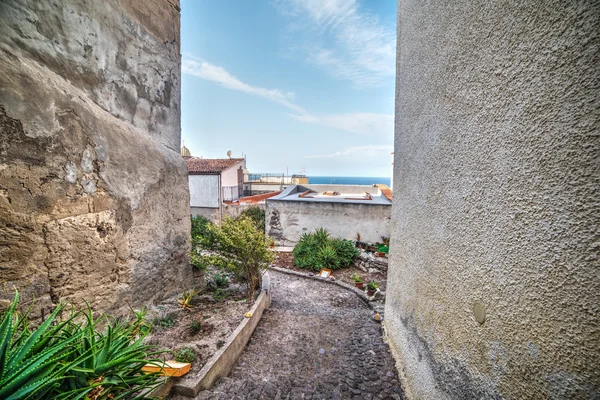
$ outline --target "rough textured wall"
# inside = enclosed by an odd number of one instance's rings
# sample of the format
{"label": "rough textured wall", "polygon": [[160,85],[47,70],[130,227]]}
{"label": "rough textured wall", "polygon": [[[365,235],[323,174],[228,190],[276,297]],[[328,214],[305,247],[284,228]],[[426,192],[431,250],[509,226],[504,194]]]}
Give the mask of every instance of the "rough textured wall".
{"label": "rough textured wall", "polygon": [[294,246],[299,240],[302,233],[311,232],[319,228],[326,228],[333,236],[356,241],[357,233],[360,233],[362,241],[371,242],[381,241],[381,236],[390,237],[390,229],[391,207],[387,205],[367,205],[363,204],[300,202],[296,201],[282,201],[266,200],[265,223],[266,234],[274,239],[280,246]]}
{"label": "rough textured wall", "polygon": [[186,255],[189,245],[189,196],[187,188],[187,169],[180,155],[180,89],[179,10],[178,1],[160,0],[55,1],[2,0],[0,6],[0,279],[3,284],[2,298],[6,299],[15,284],[26,298],[36,297],[38,306],[48,307],[60,299],[79,301],[84,297],[97,309],[116,311],[157,298],[181,288],[188,270]]}
{"label": "rough textured wall", "polygon": [[428,2],[404,0],[399,2],[394,189],[391,264],[389,269],[385,327],[397,352],[407,391],[419,399],[447,398],[568,399],[600,398],[600,85],[600,2],[568,2],[552,1],[500,2],[478,1]]}

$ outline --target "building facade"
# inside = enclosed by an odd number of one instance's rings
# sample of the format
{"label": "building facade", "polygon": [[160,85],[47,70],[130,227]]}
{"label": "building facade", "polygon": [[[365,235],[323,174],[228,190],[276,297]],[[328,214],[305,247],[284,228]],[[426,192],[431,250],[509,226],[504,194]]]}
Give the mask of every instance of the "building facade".
{"label": "building facade", "polygon": [[398,31],[394,187],[390,257],[384,326],[395,354],[405,389],[410,399],[600,399],[600,74],[600,2],[536,1],[517,2],[404,0],[398,2]]}
{"label": "building facade", "polygon": [[212,159],[205,159],[194,157],[185,157],[188,168],[188,175],[190,194],[190,209],[193,216],[199,215],[215,221],[221,221],[223,202],[235,202],[242,196],[243,184],[243,178],[246,166],[244,158]]}

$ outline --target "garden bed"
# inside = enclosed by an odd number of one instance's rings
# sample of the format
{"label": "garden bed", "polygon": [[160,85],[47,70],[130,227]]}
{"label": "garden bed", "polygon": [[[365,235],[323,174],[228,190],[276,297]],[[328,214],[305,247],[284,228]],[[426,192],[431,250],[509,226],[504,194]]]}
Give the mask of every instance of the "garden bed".
{"label": "garden bed", "polygon": [[[354,283],[351,277],[355,273],[361,277],[362,277],[365,283],[374,280],[378,283],[379,288],[382,292],[386,292],[387,274],[381,272],[371,273],[365,272],[353,265],[352,266],[332,271],[331,276],[338,280],[342,281],[349,284],[354,285]],[[306,273],[315,273],[315,272],[295,266],[293,262],[293,254],[290,252],[278,252],[274,264],[275,266],[292,270],[297,272]]]}
{"label": "garden bed", "polygon": [[[158,346],[162,349],[174,350],[185,347],[191,348],[195,354],[195,359],[188,375],[192,376],[198,373],[206,363],[225,343],[230,334],[235,330],[244,318],[246,313],[253,305],[247,301],[246,284],[231,282],[228,287],[215,291],[208,288],[193,298],[191,305],[191,310],[186,310],[179,305],[177,296],[157,306],[151,308],[148,314],[153,326],[151,332],[145,340],[149,343]],[[173,358],[173,353],[167,353],[160,357],[166,360]],[[207,276],[211,276],[212,269],[207,270]]]}

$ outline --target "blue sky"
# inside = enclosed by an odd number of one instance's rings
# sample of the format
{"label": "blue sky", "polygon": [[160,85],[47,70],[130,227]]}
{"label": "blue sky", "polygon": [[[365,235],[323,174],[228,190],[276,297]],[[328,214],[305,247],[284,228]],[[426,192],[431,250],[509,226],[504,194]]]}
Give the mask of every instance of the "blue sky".
{"label": "blue sky", "polygon": [[281,172],[298,173],[303,166],[308,176],[391,176],[393,144],[396,0],[263,0],[257,1],[221,0],[181,0],[182,62],[182,138],[194,156],[209,158],[225,158],[227,150],[232,150],[234,157],[246,156],[248,169],[253,172]]}

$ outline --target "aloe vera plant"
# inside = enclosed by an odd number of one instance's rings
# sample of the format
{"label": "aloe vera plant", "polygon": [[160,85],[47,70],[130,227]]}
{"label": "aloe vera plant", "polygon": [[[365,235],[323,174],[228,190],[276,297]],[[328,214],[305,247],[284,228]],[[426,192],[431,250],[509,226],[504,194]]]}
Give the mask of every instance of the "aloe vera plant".
{"label": "aloe vera plant", "polygon": [[89,355],[85,353],[81,354],[71,362],[65,362],[64,359],[75,352],[75,342],[80,339],[80,335],[74,335],[64,340],[58,340],[54,337],[69,321],[52,326],[63,307],[59,306],[54,311],[36,330],[30,332],[27,320],[28,312],[20,317],[15,314],[18,302],[18,293],[16,293],[12,304],[3,317],[0,326],[0,397],[6,400],[44,398],[73,366],[75,362],[79,362]]}
{"label": "aloe vera plant", "polygon": [[[92,311],[72,312],[67,319],[59,322],[58,317],[65,307],[60,304],[43,323],[34,329],[29,326],[28,311],[21,315],[17,312],[18,298],[17,292],[12,304],[2,317],[0,325],[0,399],[12,400],[23,399],[141,399],[160,382],[158,375],[141,373],[141,368],[148,362],[159,362],[147,358],[154,355],[152,348],[142,342],[146,331],[140,331],[140,320],[132,322],[117,319],[107,320],[106,329],[102,333],[98,331],[98,321],[94,320]],[[83,318],[84,324],[78,323]]]}

